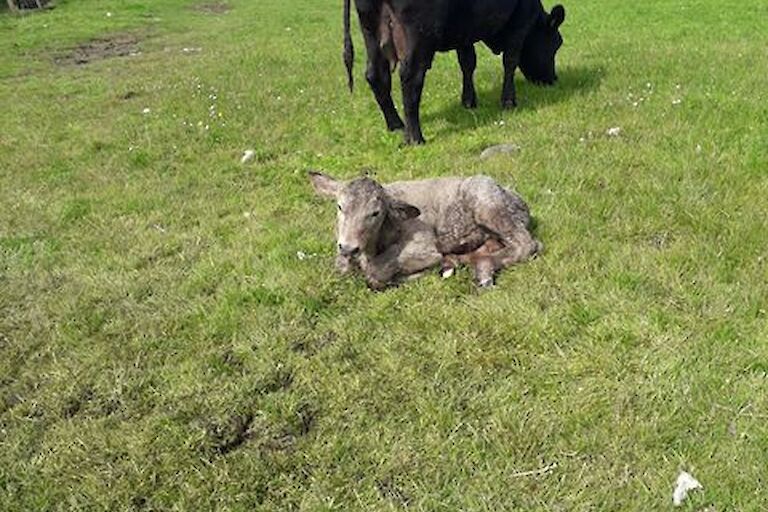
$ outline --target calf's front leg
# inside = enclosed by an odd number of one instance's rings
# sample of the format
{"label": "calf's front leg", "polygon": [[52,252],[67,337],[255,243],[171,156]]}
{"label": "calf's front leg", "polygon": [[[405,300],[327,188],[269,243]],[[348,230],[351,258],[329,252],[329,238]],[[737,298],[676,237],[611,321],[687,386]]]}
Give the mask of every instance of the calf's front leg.
{"label": "calf's front leg", "polygon": [[396,284],[398,279],[415,275],[440,264],[443,257],[438,251],[433,236],[426,233],[410,239],[405,243],[393,245],[379,255],[361,258],[361,267],[369,286],[373,289],[382,289],[390,285]]}

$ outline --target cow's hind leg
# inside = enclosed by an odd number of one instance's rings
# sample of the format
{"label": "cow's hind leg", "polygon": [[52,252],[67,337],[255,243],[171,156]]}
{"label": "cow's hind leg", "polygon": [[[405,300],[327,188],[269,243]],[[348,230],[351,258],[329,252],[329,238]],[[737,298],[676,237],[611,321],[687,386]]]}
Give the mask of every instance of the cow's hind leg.
{"label": "cow's hind leg", "polygon": [[517,106],[514,78],[515,71],[519,63],[519,49],[515,48],[511,48],[503,53],[504,78],[501,99],[502,108],[506,109],[510,109]]}
{"label": "cow's hind leg", "polygon": [[476,53],[473,45],[469,45],[456,50],[459,63],[463,74],[462,105],[467,108],[477,108],[477,102],[476,93],[473,80],[473,75],[476,68]]}
{"label": "cow's hind leg", "polygon": [[375,32],[371,32],[364,28],[363,31],[368,57],[368,62],[366,72],[366,78],[373,92],[377,102],[384,116],[388,129],[392,131],[401,129],[405,126],[396,109],[391,96],[391,74],[390,65],[380,47]]}

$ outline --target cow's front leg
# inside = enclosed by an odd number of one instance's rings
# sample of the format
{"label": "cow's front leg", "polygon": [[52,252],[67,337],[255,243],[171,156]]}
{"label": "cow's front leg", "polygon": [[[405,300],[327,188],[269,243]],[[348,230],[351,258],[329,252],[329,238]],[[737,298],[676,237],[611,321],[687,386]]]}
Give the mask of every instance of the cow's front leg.
{"label": "cow's front leg", "polygon": [[504,78],[501,99],[502,108],[506,109],[510,109],[517,106],[514,79],[515,71],[519,63],[520,56],[520,52],[519,48],[513,47],[503,53]]}
{"label": "cow's front leg", "polygon": [[464,107],[469,108],[477,108],[477,102],[476,93],[473,80],[473,75],[476,68],[476,53],[473,45],[467,46],[456,49],[458,59],[463,75],[463,84],[461,100]]}
{"label": "cow's front leg", "polygon": [[368,60],[366,72],[366,79],[369,84],[386,122],[387,126],[390,131],[398,130],[403,128],[404,124],[396,109],[391,96],[391,73],[389,64],[380,48],[378,39],[375,32],[369,31],[363,26],[363,33],[367,50]]}
{"label": "cow's front leg", "polygon": [[411,52],[407,59],[401,63],[400,74],[404,108],[406,120],[404,139],[406,144],[424,144],[425,142],[420,126],[419,109],[426,73],[431,64],[433,54],[418,54]]}

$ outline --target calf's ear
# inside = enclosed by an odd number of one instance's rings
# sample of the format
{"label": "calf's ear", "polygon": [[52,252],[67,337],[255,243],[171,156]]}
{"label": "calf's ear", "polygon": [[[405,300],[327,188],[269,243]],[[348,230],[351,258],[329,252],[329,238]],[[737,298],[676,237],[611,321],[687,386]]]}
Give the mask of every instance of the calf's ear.
{"label": "calf's ear", "polygon": [[565,16],[565,10],[562,5],[558,4],[552,8],[551,12],[548,17],[548,25],[554,29],[556,29],[564,22]]}
{"label": "calf's ear", "polygon": [[341,186],[340,182],[333,178],[320,172],[310,170],[308,173],[310,181],[316,193],[321,196],[331,198],[335,198],[340,190]]}
{"label": "calf's ear", "polygon": [[389,206],[390,212],[397,220],[403,221],[417,217],[421,214],[420,210],[416,207],[401,201],[392,200]]}

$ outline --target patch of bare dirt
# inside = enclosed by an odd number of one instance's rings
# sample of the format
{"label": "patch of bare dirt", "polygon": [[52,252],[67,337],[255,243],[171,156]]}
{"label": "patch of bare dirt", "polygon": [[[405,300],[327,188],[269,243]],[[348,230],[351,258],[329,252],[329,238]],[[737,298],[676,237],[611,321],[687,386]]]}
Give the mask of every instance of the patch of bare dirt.
{"label": "patch of bare dirt", "polygon": [[81,44],[62,53],[54,58],[55,62],[60,65],[84,65],[96,61],[118,57],[124,57],[138,55],[140,52],[138,37],[132,34],[116,34],[108,37],[94,39]]}
{"label": "patch of bare dirt", "polygon": [[203,2],[191,6],[192,10],[200,13],[212,15],[219,15],[227,13],[231,10],[231,6],[224,2]]}

